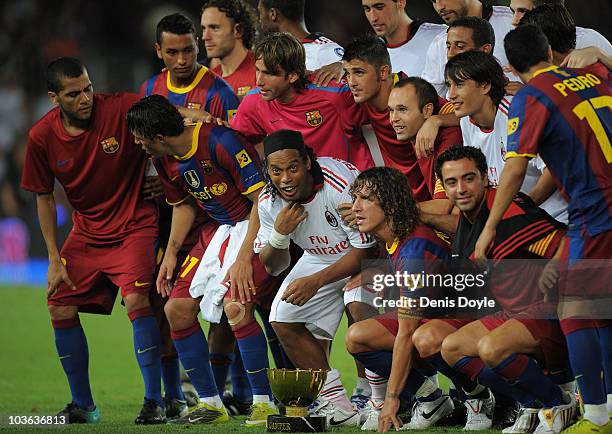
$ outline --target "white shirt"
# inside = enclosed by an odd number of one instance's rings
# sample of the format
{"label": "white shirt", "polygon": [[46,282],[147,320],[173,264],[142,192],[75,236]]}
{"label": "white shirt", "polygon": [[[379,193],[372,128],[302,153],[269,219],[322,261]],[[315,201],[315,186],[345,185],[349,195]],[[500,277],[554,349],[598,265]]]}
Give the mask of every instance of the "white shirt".
{"label": "white shirt", "polygon": [[[445,84],[444,72],[447,61],[446,32],[437,35],[431,44],[427,53],[424,70],[421,76],[433,85],[440,96],[445,97],[447,93],[447,88]],[[493,6],[491,15],[488,20],[494,30],[495,38],[495,45],[493,53],[503,67],[508,66],[508,62],[504,48],[504,39],[507,33],[513,29],[512,22],[513,14],[509,7],[501,6]],[[509,80],[514,81],[519,81],[518,77],[510,73],[505,73]]]}
{"label": "white shirt", "polygon": [[307,36],[302,42],[305,50],[306,58],[306,69],[309,71],[314,71],[324,66],[341,61],[345,50],[338,44],[322,35],[321,33],[316,33]]}
{"label": "white shirt", "polygon": [[[325,263],[333,263],[350,251],[351,247],[360,248],[367,248],[376,244],[375,240],[368,234],[363,234],[354,229],[344,225],[337,211],[338,204],[353,202],[348,189],[360,172],[352,165],[342,160],[325,157],[316,158],[322,169],[324,178],[323,185],[309,202],[303,204],[305,211],[309,214],[306,218],[289,237],[304,250],[304,255],[309,255]],[[279,213],[288,203],[278,193],[274,198],[264,190],[260,195],[258,205],[260,228],[254,243],[254,253],[259,253],[268,242],[273,227]]]}
{"label": "white shirt", "polygon": [[576,47],[577,49],[589,47],[593,46],[599,48],[607,54],[612,56],[612,44],[602,35],[594,29],[583,28],[576,26]]}
{"label": "white shirt", "polygon": [[[420,23],[416,32],[414,32],[411,38],[399,45],[394,45],[386,44],[392,65],[392,72],[403,72],[411,76],[421,76],[425,65],[425,61],[428,49],[432,42],[437,36],[446,32],[447,26],[442,24],[424,23]],[[414,22],[410,25],[419,25]]]}
{"label": "white shirt", "polygon": [[[512,97],[507,95],[499,105],[492,130],[483,130],[467,116],[460,119],[460,123],[464,145],[479,148],[486,157],[488,168],[488,178],[490,187],[497,188],[505,163],[505,155],[507,150],[508,112]],[[564,223],[568,222],[567,204],[558,190],[539,206],[546,211],[554,218]],[[539,156],[530,160],[527,169],[520,191],[527,194],[533,189],[546,167],[544,163]]]}

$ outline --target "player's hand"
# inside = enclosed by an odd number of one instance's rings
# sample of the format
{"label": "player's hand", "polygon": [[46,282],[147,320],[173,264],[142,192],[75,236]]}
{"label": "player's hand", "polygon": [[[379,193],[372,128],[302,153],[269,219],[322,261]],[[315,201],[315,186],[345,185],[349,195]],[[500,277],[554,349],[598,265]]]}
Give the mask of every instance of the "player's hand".
{"label": "player's hand", "polygon": [[370,267],[352,276],[347,282],[343,288],[343,292],[347,292],[359,287],[363,287],[374,292],[374,276],[384,274],[379,268]]}
{"label": "player's hand", "polygon": [[289,235],[294,232],[298,225],[307,218],[308,213],[307,213],[302,205],[296,202],[292,202],[283,208],[279,213],[275,221],[275,230],[279,233],[285,235]]}
{"label": "player's hand", "polygon": [[248,258],[238,258],[229,268],[224,279],[230,283],[230,296],[232,301],[239,301],[243,304],[254,301],[253,297],[256,295],[256,288],[253,279],[253,270],[250,257]]}
{"label": "player's hand", "polygon": [[56,291],[60,284],[63,282],[70,287],[71,290],[76,290],[76,287],[69,277],[65,266],[60,259],[56,260],[50,261],[48,269],[48,296],[53,295]]}
{"label": "player's hand", "polygon": [[402,427],[402,423],[397,416],[400,404],[399,398],[386,397],[380,414],[378,418],[378,432],[386,432],[393,426],[397,432]]}
{"label": "player's hand", "polygon": [[177,261],[176,255],[174,255],[166,251],[161,265],[159,271],[157,278],[156,283],[157,292],[163,297],[169,297],[172,291],[173,285],[173,276]]}
{"label": "player's hand", "polygon": [[432,116],[426,120],[418,131],[415,141],[415,148],[416,156],[418,159],[427,157],[433,154],[435,141],[437,137],[440,126],[440,122],[437,116]]}
{"label": "player's hand", "polygon": [[340,81],[344,75],[344,69],[341,62],[336,62],[331,64],[324,66],[314,71],[314,84],[317,86],[327,86],[331,80]]}
{"label": "player's hand", "polygon": [[516,95],[516,94],[524,85],[523,83],[515,81],[510,81],[505,85],[505,90],[506,94],[511,95]]}
{"label": "player's hand", "polygon": [[496,230],[489,227],[485,225],[476,243],[474,251],[474,256],[476,261],[480,263],[486,262],[487,258],[487,254],[495,238]]}
{"label": "player's hand", "polygon": [[[192,124],[196,122],[213,123],[213,122],[219,124],[216,117],[209,113],[203,110],[196,109],[179,106],[175,106],[184,119],[184,123],[187,125]],[[189,124],[185,122],[189,120]]]}
{"label": "player's hand", "polygon": [[141,193],[145,200],[151,200],[155,199],[164,195],[164,194],[161,182],[158,176],[146,176],[143,185]]}
{"label": "player's hand", "polygon": [[544,295],[544,301],[546,302],[550,301],[549,299],[549,295],[555,287],[559,278],[560,274],[558,268],[558,261],[555,259],[551,259],[546,265],[543,270],[538,281],[538,285],[540,290]]}
{"label": "player's hand", "polygon": [[581,49],[576,49],[572,51],[568,54],[560,65],[561,67],[576,68],[583,68],[599,61],[599,57],[600,53],[599,49],[595,47],[586,47]]}
{"label": "player's hand", "polygon": [[322,285],[320,284],[316,275],[294,279],[286,288],[282,296],[282,300],[298,306],[302,306],[313,297]]}
{"label": "player's hand", "polygon": [[341,218],[345,225],[356,229],[357,227],[355,224],[356,216],[352,209],[352,203],[342,203],[336,208]]}

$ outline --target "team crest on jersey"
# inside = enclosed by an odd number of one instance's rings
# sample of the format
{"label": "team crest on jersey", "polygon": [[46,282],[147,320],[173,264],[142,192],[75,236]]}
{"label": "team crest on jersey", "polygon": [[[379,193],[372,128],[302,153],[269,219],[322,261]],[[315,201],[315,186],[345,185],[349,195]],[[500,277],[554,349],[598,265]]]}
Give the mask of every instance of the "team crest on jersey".
{"label": "team crest on jersey", "polygon": [[200,161],[201,166],[205,174],[209,174],[213,172],[214,169],[212,161],[210,159],[206,159]]}
{"label": "team crest on jersey", "polygon": [[519,118],[517,117],[515,117],[508,120],[508,131],[507,135],[509,136],[516,132],[518,128],[519,124]]}
{"label": "team crest on jersey", "polygon": [[201,108],[201,104],[193,102],[188,102],[186,107],[189,109],[193,109],[198,110]]}
{"label": "team crest on jersey", "polygon": [[110,137],[100,141],[100,143],[102,146],[103,151],[108,154],[112,154],[118,151],[118,150],[120,146],[118,142],[114,136],[113,136],[111,137]]}
{"label": "team crest on jersey", "polygon": [[323,118],[319,110],[314,110],[305,113],[307,124],[312,127],[317,127],[323,122]]}
{"label": "team crest on jersey", "polygon": [[193,188],[197,188],[200,186],[201,182],[195,170],[189,170],[184,173],[184,177],[187,183]]}
{"label": "team crest on jersey", "polygon": [[213,195],[219,196],[223,195],[227,190],[227,184],[224,182],[221,183],[213,184],[211,188],[211,191]]}
{"label": "team crest on jersey", "polygon": [[334,215],[326,207],[325,216],[326,220],[330,226],[334,227],[332,228],[337,228],[339,224],[338,221]]}

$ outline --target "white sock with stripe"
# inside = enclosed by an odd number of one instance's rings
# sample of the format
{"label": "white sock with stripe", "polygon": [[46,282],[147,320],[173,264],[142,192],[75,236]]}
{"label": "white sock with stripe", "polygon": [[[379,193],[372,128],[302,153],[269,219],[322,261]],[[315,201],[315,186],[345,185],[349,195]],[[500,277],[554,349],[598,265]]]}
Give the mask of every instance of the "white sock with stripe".
{"label": "white sock with stripe", "polygon": [[335,369],[331,369],[328,373],[324,387],[319,396],[321,398],[329,401],[334,404],[334,406],[341,408],[348,411],[352,411],[353,407],[348,398],[345,390],[340,380],[340,375],[339,371]]}
{"label": "white sock with stripe", "polygon": [[384,401],[386,393],[387,385],[387,379],[367,369],[365,371],[367,379],[370,385],[372,391],[371,398],[374,403],[378,405]]}

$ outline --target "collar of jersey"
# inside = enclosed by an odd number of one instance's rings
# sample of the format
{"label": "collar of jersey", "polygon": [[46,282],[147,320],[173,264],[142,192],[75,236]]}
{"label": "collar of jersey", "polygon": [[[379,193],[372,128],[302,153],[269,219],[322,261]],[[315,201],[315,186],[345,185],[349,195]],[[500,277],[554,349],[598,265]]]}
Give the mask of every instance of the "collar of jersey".
{"label": "collar of jersey", "polygon": [[558,66],[554,65],[550,65],[550,66],[540,69],[534,72],[532,78],[533,78],[539,75],[540,74],[558,69]]}
{"label": "collar of jersey", "polygon": [[395,239],[390,247],[389,245],[385,243],[386,251],[387,249],[388,254],[392,255],[396,250],[399,244],[399,239]]}
{"label": "collar of jersey", "polygon": [[170,71],[168,71],[167,76],[167,88],[174,93],[180,94],[184,94],[189,92],[195,88],[207,72],[209,70],[205,66],[201,65],[200,69],[196,75],[193,80],[187,87],[181,88],[173,86],[171,82],[170,75]]}
{"label": "collar of jersey", "polygon": [[198,148],[198,145],[199,133],[202,126],[202,122],[199,122],[195,124],[195,127],[192,134],[192,139],[191,148],[188,153],[181,157],[176,155],[173,157],[179,160],[188,160],[194,155]]}

